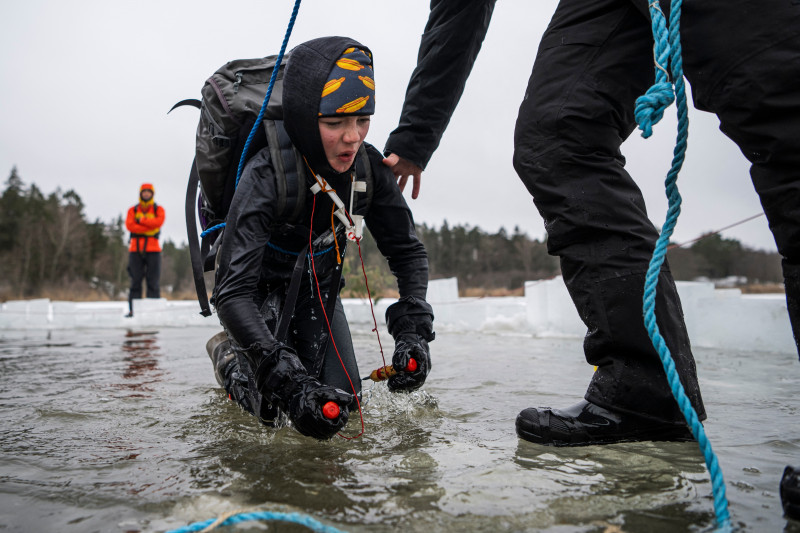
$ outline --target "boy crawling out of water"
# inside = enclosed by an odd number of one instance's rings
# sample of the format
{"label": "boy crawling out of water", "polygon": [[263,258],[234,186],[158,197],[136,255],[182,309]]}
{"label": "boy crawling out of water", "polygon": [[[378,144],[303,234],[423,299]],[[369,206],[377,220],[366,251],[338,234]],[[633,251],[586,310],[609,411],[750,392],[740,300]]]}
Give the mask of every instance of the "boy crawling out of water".
{"label": "boy crawling out of water", "polygon": [[[372,53],[357,41],[342,37],[323,37],[299,45],[290,52],[283,77],[282,127],[297,155],[297,171],[278,171],[269,146],[256,153],[245,167],[230,206],[219,255],[213,301],[224,330],[206,344],[219,383],[241,407],[272,425],[280,412],[286,413],[299,433],[319,439],[328,439],[344,426],[360,392],[360,378],[346,317],[340,300],[342,260],[349,236],[360,235],[361,220],[365,221],[396,278],[401,298],[386,310],[387,327],[395,342],[393,368],[405,369],[414,358],[417,370],[398,373],[387,382],[392,391],[410,391],[422,386],[431,368],[428,343],[434,339],[432,307],[426,302],[429,263],[423,246],[416,235],[412,216],[390,169],[382,164],[383,155],[365,140],[376,104]],[[301,196],[295,213],[286,215],[278,204],[279,187],[295,187]],[[339,407],[336,417],[322,408],[331,401]],[[332,199],[331,188],[343,205]]]}

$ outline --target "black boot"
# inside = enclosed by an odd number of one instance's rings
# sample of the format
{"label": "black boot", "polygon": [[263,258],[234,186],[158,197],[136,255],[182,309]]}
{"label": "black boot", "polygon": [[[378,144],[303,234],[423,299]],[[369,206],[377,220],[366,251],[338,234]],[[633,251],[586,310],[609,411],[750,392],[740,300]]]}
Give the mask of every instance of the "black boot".
{"label": "black boot", "polygon": [[528,441],[539,444],[557,446],[575,446],[636,441],[690,441],[695,439],[685,422],[671,424],[633,415],[613,412],[584,400],[571,407],[563,410],[547,408],[529,408],[522,411],[516,419],[516,429],[518,436]]}
{"label": "black boot", "polygon": [[[578,277],[565,278],[575,305],[588,328],[584,346],[587,362],[597,367],[583,401],[567,409],[531,408],[521,412],[516,421],[517,434],[523,439],[546,445],[567,446],[650,440],[694,440],[674,397],[661,362],[647,334],[642,317],[642,304],[645,274],[631,274],[590,283]],[[676,288],[668,272],[660,272],[656,302],[656,316],[661,333],[670,349],[680,380],[701,421],[705,418],[694,362]]]}
{"label": "black boot", "polygon": [[235,360],[235,355],[231,347],[226,333],[224,331],[217,334],[207,341],[206,348],[213,365],[216,380],[220,386],[227,389],[225,382],[229,364]]}
{"label": "black boot", "polygon": [[258,417],[261,422],[270,427],[274,427],[278,422],[280,411],[261,397],[252,381],[252,373],[246,359],[238,357],[231,345],[226,333],[224,331],[217,334],[207,342],[206,348],[214,368],[215,377],[219,385],[225,389],[230,400],[236,403],[245,411]]}
{"label": "black boot", "polygon": [[796,469],[788,465],[785,469],[780,485],[780,495],[783,509],[786,517],[796,520],[800,520],[800,469]]}

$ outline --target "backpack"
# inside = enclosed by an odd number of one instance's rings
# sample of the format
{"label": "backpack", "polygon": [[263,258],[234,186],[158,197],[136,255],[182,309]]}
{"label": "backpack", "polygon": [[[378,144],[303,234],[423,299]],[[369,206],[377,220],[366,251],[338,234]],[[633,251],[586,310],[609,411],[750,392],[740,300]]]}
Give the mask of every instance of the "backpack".
{"label": "backpack", "polygon": [[[176,103],[170,111],[188,104],[201,110],[196,135],[196,150],[187,188],[185,210],[193,277],[202,315],[210,316],[211,312],[203,273],[215,270],[214,262],[222,231],[205,232],[224,222],[235,191],[237,173],[244,146],[260,112],[278,56],[272,55],[263,58],[234,60],[226,63],[207,79],[201,91],[201,100],[189,99]],[[286,53],[280,66],[262,122],[263,127],[257,129],[246,156],[246,162],[261,149],[268,145],[278,181],[278,211],[283,219],[293,220],[302,212],[305,198],[306,169],[301,155],[292,144],[282,122],[282,107],[283,71],[290,54]],[[363,144],[361,148],[362,173],[368,182],[372,181],[371,170]],[[372,182],[367,185],[367,203],[372,199]],[[198,238],[197,219],[204,232],[202,239]],[[294,175],[299,179],[285,179]]]}

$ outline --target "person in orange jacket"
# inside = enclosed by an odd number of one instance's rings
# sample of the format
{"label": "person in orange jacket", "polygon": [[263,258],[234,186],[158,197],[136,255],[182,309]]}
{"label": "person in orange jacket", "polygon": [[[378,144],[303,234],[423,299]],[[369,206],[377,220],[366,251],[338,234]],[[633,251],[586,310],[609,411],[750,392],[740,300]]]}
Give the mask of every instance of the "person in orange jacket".
{"label": "person in orange jacket", "polygon": [[128,210],[126,221],[126,226],[130,233],[128,272],[131,278],[131,284],[129,294],[130,311],[129,316],[133,316],[132,300],[142,298],[142,281],[146,276],[147,292],[147,298],[160,298],[160,288],[161,248],[159,241],[160,229],[165,219],[165,210],[154,202],[154,186],[149,183],[143,183],[140,188],[140,201]]}

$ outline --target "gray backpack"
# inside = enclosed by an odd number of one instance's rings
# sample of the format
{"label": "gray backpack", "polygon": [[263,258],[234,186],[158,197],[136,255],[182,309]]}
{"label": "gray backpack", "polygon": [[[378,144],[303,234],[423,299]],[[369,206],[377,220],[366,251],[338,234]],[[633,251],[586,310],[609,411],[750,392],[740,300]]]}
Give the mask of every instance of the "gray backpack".
{"label": "gray backpack", "polygon": [[[269,56],[264,58],[235,60],[227,63],[216,71],[205,83],[201,91],[202,100],[190,99],[177,103],[172,109],[185,105],[192,105],[199,108],[201,113],[196,135],[196,149],[194,165],[201,192],[199,207],[200,222],[204,230],[224,220],[234,192],[237,171],[245,143],[260,111],[275,64],[277,56]],[[291,144],[287,139],[278,139],[279,132],[275,122],[282,120],[282,73],[288,53],[280,68],[263,121],[264,127],[257,130],[247,153],[248,159],[266,145]],[[275,137],[268,141],[267,137],[270,132]]]}
{"label": "gray backpack", "polygon": [[[197,129],[195,158],[191,168],[185,203],[186,221],[193,275],[202,315],[207,316],[211,314],[203,273],[214,269],[214,258],[221,231],[206,232],[224,222],[235,190],[237,171],[245,144],[261,109],[278,55],[263,58],[234,60],[225,64],[207,79],[201,91],[201,100],[189,99],[176,103],[170,111],[187,104],[200,109],[200,118]],[[258,128],[247,151],[247,159],[267,145],[271,147],[273,160],[282,167],[282,175],[293,172],[303,175],[303,167],[297,164],[299,155],[292,145],[282,126],[282,71],[289,54],[285,54],[264,117],[262,128]],[[290,202],[293,209],[300,209],[303,195],[297,190],[297,184],[305,180],[283,180],[292,182],[294,187],[282,187],[280,192],[281,213]],[[197,218],[204,233],[202,241],[198,239]]]}
{"label": "gray backpack", "polygon": [[[233,60],[218,69],[205,83],[201,91],[201,100],[189,99],[176,103],[170,111],[187,104],[201,110],[196,135],[196,150],[187,189],[185,207],[187,231],[194,280],[202,316],[210,316],[211,312],[203,273],[214,270],[215,253],[220,243],[221,230],[208,232],[224,222],[235,191],[237,172],[244,147],[261,109],[278,56],[274,55],[262,58]],[[282,115],[283,70],[289,56],[285,53],[262,122],[247,149],[246,161],[267,145],[278,177],[278,211],[283,219],[294,220],[304,208],[306,175],[301,155],[293,146],[283,126]],[[362,173],[371,182],[371,169],[362,145],[362,160],[366,165]],[[204,233],[201,241],[198,237],[197,219]],[[367,203],[371,198],[371,183],[368,188]],[[294,175],[298,179],[285,179]]]}

